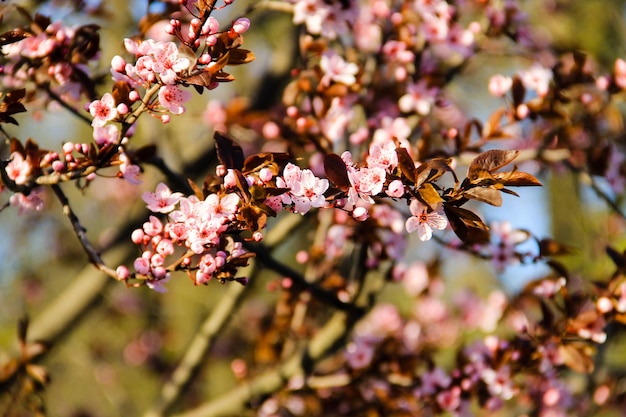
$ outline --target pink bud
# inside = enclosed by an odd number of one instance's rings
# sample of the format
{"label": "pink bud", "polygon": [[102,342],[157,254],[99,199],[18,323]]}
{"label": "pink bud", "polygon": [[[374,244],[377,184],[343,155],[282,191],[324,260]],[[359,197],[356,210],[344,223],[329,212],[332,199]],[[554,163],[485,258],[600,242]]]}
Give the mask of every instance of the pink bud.
{"label": "pink bud", "polygon": [[116,268],[116,272],[118,279],[122,280],[126,280],[130,277],[130,273],[127,267],[121,265]]}
{"label": "pink bud", "polygon": [[211,55],[207,53],[204,53],[199,57],[198,62],[199,64],[206,65],[210,63],[212,59]]}
{"label": "pink bud", "polygon": [[68,142],[64,143],[62,148],[64,153],[67,154],[69,154],[73,152],[74,148],[74,144],[71,142]]}
{"label": "pink bud", "polygon": [[267,168],[262,168],[259,172],[259,179],[264,183],[268,183],[273,178],[273,174],[271,170]]}
{"label": "pink bud", "polygon": [[137,101],[140,99],[140,95],[139,94],[136,90],[132,90],[129,94],[129,99],[132,101]]}
{"label": "pink bud", "polygon": [[597,300],[596,305],[597,310],[602,314],[605,314],[610,312],[613,308],[613,303],[609,298],[605,297],[602,297]]}
{"label": "pink bud", "polygon": [[129,110],[128,106],[124,103],[120,103],[116,108],[118,114],[123,115],[127,114],[129,111]]}
{"label": "pink bud", "polygon": [[306,263],[309,259],[309,255],[307,251],[301,250],[296,253],[296,262],[300,263],[298,264],[302,264]]}
{"label": "pink bud", "polygon": [[61,161],[57,160],[57,161],[52,162],[52,169],[57,172],[60,172],[64,170],[65,166],[65,164]]}
{"label": "pink bud", "polygon": [[136,229],[132,232],[131,236],[131,240],[134,244],[139,245],[143,243],[144,238],[145,234],[142,229]]}
{"label": "pink bud", "polygon": [[393,198],[401,198],[404,194],[404,186],[401,180],[393,180],[388,186],[388,190],[387,188],[386,194]]}
{"label": "pink bud", "polygon": [[366,208],[364,207],[357,207],[352,211],[352,216],[355,220],[360,221],[365,221],[368,217],[368,212]]}
{"label": "pink bud", "polygon": [[169,114],[163,114],[160,119],[163,124],[167,124],[169,123],[171,119]]}
{"label": "pink bud", "polygon": [[247,18],[243,17],[236,20],[233,25],[232,28],[235,33],[242,34],[246,32],[249,29],[250,25],[250,20]]}
{"label": "pink bud", "polygon": [[237,184],[236,177],[233,170],[232,169],[228,169],[227,173],[224,177],[224,185],[227,189],[230,188],[235,188]]}
{"label": "pink bud", "polygon": [[227,173],[228,172],[226,167],[225,166],[220,164],[216,166],[216,175],[220,177],[224,177]]}
{"label": "pink bud", "polygon": [[125,73],[126,61],[120,56],[117,55],[112,58],[111,63],[112,70],[119,73]]}
{"label": "pink bud", "polygon": [[253,233],[252,238],[255,242],[261,242],[263,238],[263,237],[262,233],[258,232],[259,231]]}
{"label": "pink bud", "polygon": [[519,119],[524,119],[529,116],[528,115],[530,111],[527,105],[525,104],[520,104],[516,109],[516,114]]}
{"label": "pink bud", "polygon": [[262,131],[262,135],[267,139],[269,140],[278,138],[280,134],[280,128],[275,122],[269,121],[263,125]]}

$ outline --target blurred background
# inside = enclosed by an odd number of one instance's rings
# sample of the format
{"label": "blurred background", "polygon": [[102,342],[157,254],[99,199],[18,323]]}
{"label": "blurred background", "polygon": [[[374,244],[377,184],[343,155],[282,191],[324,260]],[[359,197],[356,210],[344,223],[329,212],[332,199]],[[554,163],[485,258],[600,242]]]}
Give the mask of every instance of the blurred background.
{"label": "blurred background", "polygon": [[[170,282],[166,295],[145,289],[129,289],[111,280],[102,286],[100,298],[44,360],[53,379],[44,394],[50,416],[139,416],[157,395],[158,390],[210,310],[227,289],[215,282],[206,287],[195,287],[182,273]],[[0,363],[14,350],[18,320],[23,317],[41,317],[52,302],[80,276],[94,274],[58,203],[49,197],[45,212],[20,216],[10,207],[0,214]],[[509,220],[514,228],[524,228],[539,236],[550,236],[573,247],[575,251],[561,259],[573,272],[590,280],[606,277],[613,268],[604,251],[608,244],[622,251],[626,246],[623,220],[616,218],[594,192],[567,171],[540,177],[545,187],[520,190],[520,198],[505,198],[503,208],[481,209],[486,222]],[[246,15],[252,20],[252,28],[245,36],[246,47],[256,53],[256,62],[234,69],[235,82],[195,97],[188,105],[188,113],[163,126],[158,120],[141,119],[134,140],[136,144],[157,143],[161,154],[171,168],[178,170],[211,147],[214,126],[206,122],[205,112],[210,101],[248,100],[269,108],[274,97],[259,101],[266,85],[276,86],[288,79],[294,49],[290,15],[276,11],[258,10]],[[563,50],[578,49],[585,51],[608,73],[617,57],[626,57],[626,0],[530,0],[520,2],[541,35]],[[129,219],[143,219],[148,215],[140,196],[164,178],[154,167],[147,167],[140,187],[121,180],[98,179],[83,192],[67,184],[63,187],[93,242],[103,249],[111,246]],[[255,277],[253,289],[212,352],[211,359],[203,368],[201,377],[190,387],[185,399],[190,405],[224,391],[237,382],[231,370],[231,358],[250,354],[245,350],[246,342],[255,338],[277,294],[271,290],[279,276],[268,272]],[[122,38],[136,34],[137,20],[144,14],[148,1],[111,0],[104,2],[105,16],[87,17],[77,14],[62,1],[15,2],[69,24],[92,23],[101,24],[102,70],[105,74],[111,57],[123,51]],[[472,62],[447,94],[471,115],[483,120],[502,103],[487,94],[488,78],[495,73],[512,74],[529,61],[489,53]],[[455,252],[453,263],[442,265],[443,278],[485,293],[495,288],[516,292],[528,281],[548,272],[543,266],[519,265],[498,273],[489,263]],[[59,149],[64,141],[90,142],[92,129],[60,108],[17,115],[19,127],[9,126],[6,131],[21,139],[32,138],[44,148]],[[430,259],[446,250],[435,242],[423,244],[413,238],[406,259]],[[310,244],[294,234],[281,245],[281,259],[296,268],[295,253]],[[243,14],[255,1],[236,0],[235,5],[215,14],[223,23]],[[136,255],[128,237],[128,253],[105,253],[104,258],[129,264]],[[2,32],[11,27],[11,19],[3,19]],[[216,161],[209,160],[205,167],[213,167]]]}

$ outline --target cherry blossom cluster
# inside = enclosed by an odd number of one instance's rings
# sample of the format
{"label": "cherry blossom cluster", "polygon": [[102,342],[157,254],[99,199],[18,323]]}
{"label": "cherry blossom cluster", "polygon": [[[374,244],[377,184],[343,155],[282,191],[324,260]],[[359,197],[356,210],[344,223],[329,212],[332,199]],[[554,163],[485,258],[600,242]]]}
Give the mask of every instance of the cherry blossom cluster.
{"label": "cherry blossom cluster", "polygon": [[[45,85],[50,83],[49,89],[68,103],[78,103],[83,97],[92,98],[94,94],[93,87],[90,83],[94,64],[99,60],[99,38],[97,25],[88,25],[69,27],[58,21],[54,22],[42,15],[36,15],[27,26],[10,32],[6,43],[2,45],[2,54],[6,61],[2,66],[2,81],[6,89],[18,89],[26,86],[30,87],[29,82],[34,82],[35,85]],[[16,9],[10,13],[18,13]]]}
{"label": "cherry blossom cluster", "polygon": [[[497,412],[545,415],[566,415],[589,408],[587,393],[568,383],[568,368],[584,372],[586,367],[592,366],[589,344],[605,344],[606,336],[601,333],[606,323],[590,318],[590,311],[584,304],[575,319],[561,316],[550,322],[536,317],[527,303],[544,304],[544,308],[559,310],[558,305],[568,298],[568,284],[562,279],[537,281],[510,299],[501,290],[493,290],[484,298],[471,291],[455,291],[452,303],[445,302],[447,289],[442,279],[430,275],[425,264],[417,262],[406,268],[399,282],[412,299],[408,313],[403,315],[395,304],[380,303],[356,326],[341,358],[337,357],[306,385],[293,382],[286,392],[270,398],[262,405],[260,415],[271,415],[282,409],[304,416],[311,410],[341,410],[346,414],[379,406],[392,413],[422,415],[446,413],[468,416]],[[612,396],[619,396],[619,389],[598,383],[593,399],[598,404],[604,404]],[[444,349],[458,350],[453,360],[442,364],[433,354]],[[544,332],[554,325],[565,332],[561,334]],[[500,327],[508,329],[496,336],[492,333]],[[458,348],[460,339],[472,335]],[[601,296],[597,303],[610,305]],[[618,290],[615,297],[622,297],[622,290]]]}
{"label": "cherry blossom cluster", "polygon": [[[228,234],[235,232],[238,208],[240,200],[236,194],[228,193],[221,197],[216,194],[210,194],[202,201],[197,196],[184,197],[181,193],[173,192],[164,184],[160,182],[154,193],[145,192],[142,198],[147,204],[147,208],[154,213],[167,214],[168,220],[165,224],[155,216],[151,216],[141,229],[134,230],[131,241],[143,248],[142,254],[134,262],[134,270],[144,278],[147,286],[162,293],[171,276],[167,263],[168,256],[175,255],[175,247],[183,247],[185,251],[175,265],[179,269],[186,270],[196,285],[207,284],[215,275],[219,280],[233,279],[233,271],[246,264],[247,253],[242,247],[242,242],[227,238]],[[126,280],[129,276],[129,272],[124,266],[117,269],[119,277]]]}

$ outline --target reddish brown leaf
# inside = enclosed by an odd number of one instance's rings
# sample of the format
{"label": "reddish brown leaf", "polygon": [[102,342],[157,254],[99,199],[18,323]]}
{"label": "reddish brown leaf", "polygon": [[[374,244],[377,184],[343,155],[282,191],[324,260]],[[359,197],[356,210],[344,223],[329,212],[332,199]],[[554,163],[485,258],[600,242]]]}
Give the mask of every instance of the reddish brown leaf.
{"label": "reddish brown leaf", "polygon": [[401,173],[411,182],[415,183],[416,179],[416,175],[417,171],[415,167],[415,163],[412,158],[409,154],[406,148],[401,147],[397,147],[396,152],[398,160],[398,167]]}
{"label": "reddish brown leaf", "polygon": [[463,196],[492,205],[498,207],[502,206],[502,197],[500,191],[492,187],[473,187],[463,192]]}
{"label": "reddish brown leaf", "polygon": [[525,93],[526,91],[524,86],[519,77],[517,75],[513,77],[513,81],[511,91],[512,89],[513,107],[515,108],[524,102]]}
{"label": "reddish brown leaf", "polygon": [[242,148],[229,136],[225,133],[216,131],[214,135],[218,159],[222,165],[229,169],[234,169],[241,170],[244,165],[244,157]]}
{"label": "reddish brown leaf", "polygon": [[31,34],[27,32],[20,28],[16,28],[0,34],[0,45],[6,45],[20,41],[26,38],[31,36]]}
{"label": "reddish brown leaf", "polygon": [[513,172],[495,173],[494,172],[493,176],[498,182],[506,186],[542,186],[541,182],[535,177],[529,173],[516,171],[511,171]]}
{"label": "reddish brown leaf", "polygon": [[233,49],[229,51],[227,65],[237,65],[244,64],[254,61],[255,57],[254,53],[248,50],[237,48],[238,49]]}
{"label": "reddish brown leaf", "polygon": [[351,186],[346,167],[345,163],[339,155],[333,153],[325,156],[324,161],[324,167],[327,178],[336,186],[343,191],[347,191]]}
{"label": "reddish brown leaf", "polygon": [[420,187],[418,191],[420,198],[420,200],[428,206],[433,210],[442,202],[442,198],[431,183],[425,183]]}
{"label": "reddish brown leaf", "polygon": [[450,166],[451,159],[447,158],[434,158],[423,163],[417,168],[415,182],[418,187],[424,184],[422,183],[435,181],[447,172],[449,172],[453,175],[455,182],[458,182],[456,175]]}
{"label": "reddish brown leaf", "polygon": [[200,200],[204,200],[204,194],[200,188],[190,179],[188,177],[187,181],[190,187],[193,191],[195,196]]}
{"label": "reddish brown leaf", "polygon": [[490,241],[489,229],[475,213],[465,209],[444,204],[444,211],[454,232],[463,242],[471,244],[478,243],[486,243]]}
{"label": "reddish brown leaf", "polygon": [[492,173],[497,170],[513,161],[518,155],[520,151],[512,150],[489,150],[478,155],[471,163],[468,172],[468,178],[473,182],[481,177],[485,171]]}
{"label": "reddish brown leaf", "polygon": [[566,365],[576,372],[583,373],[591,373],[594,368],[593,357],[594,351],[593,347],[583,343],[570,343],[559,346],[559,353]]}
{"label": "reddish brown leaf", "polygon": [[275,176],[278,175],[278,166],[283,164],[289,160],[290,156],[288,153],[269,152],[265,153],[260,153],[249,156],[245,160],[242,172],[247,173],[258,171],[262,168],[269,168]]}
{"label": "reddish brown leaf", "polygon": [[539,252],[540,256],[552,256],[563,255],[572,253],[573,248],[567,245],[559,243],[554,240],[547,238],[538,241],[539,248]]}

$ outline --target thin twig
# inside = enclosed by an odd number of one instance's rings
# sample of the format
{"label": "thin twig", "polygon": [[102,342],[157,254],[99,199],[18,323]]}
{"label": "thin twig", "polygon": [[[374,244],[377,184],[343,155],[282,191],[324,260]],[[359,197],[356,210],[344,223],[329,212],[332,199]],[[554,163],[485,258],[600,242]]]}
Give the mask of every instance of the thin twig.
{"label": "thin twig", "polygon": [[91,126],[92,120],[84,114],[80,112],[69,104],[66,101],[53,91],[51,89],[48,83],[42,83],[37,85],[46,92],[51,99],[52,99],[75,116]]}
{"label": "thin twig", "polygon": [[54,185],[51,187],[62,206],[63,213],[67,216],[71,223],[74,231],[79,240],[91,263],[102,272],[109,276],[118,279],[116,272],[105,264],[100,255],[91,244],[86,234],[86,229],[81,224],[78,218],[73,211],[66,196],[58,185]]}

